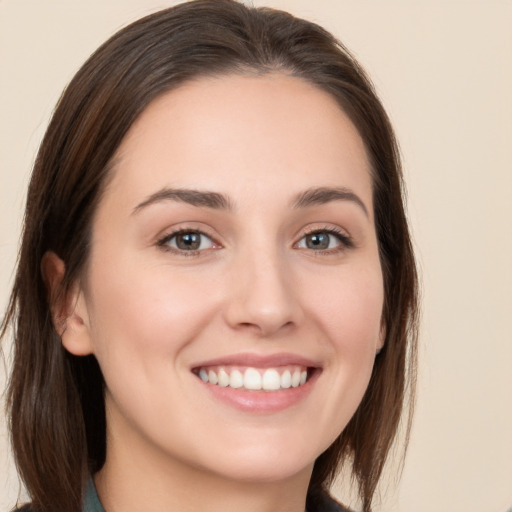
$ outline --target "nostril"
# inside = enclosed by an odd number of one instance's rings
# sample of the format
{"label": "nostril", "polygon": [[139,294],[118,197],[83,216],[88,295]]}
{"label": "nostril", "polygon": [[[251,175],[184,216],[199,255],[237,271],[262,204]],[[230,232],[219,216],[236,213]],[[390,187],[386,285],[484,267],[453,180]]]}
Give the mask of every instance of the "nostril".
{"label": "nostril", "polygon": [[288,331],[294,327],[294,321],[288,321],[284,323],[268,321],[270,320],[266,319],[263,320],[258,320],[253,323],[251,322],[241,322],[233,327],[237,330],[244,331],[252,331],[259,336],[263,337],[272,336],[278,332],[280,333]]}

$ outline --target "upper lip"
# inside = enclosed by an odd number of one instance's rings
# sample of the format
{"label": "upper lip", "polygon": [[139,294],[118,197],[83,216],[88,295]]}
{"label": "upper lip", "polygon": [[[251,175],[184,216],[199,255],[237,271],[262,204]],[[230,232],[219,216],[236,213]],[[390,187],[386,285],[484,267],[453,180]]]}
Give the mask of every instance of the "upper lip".
{"label": "upper lip", "polygon": [[265,355],[253,353],[238,353],[219,357],[199,362],[191,367],[196,368],[225,365],[228,366],[243,366],[259,368],[266,368],[293,365],[317,368],[321,367],[320,363],[305,357],[291,353],[278,353],[269,355]]}

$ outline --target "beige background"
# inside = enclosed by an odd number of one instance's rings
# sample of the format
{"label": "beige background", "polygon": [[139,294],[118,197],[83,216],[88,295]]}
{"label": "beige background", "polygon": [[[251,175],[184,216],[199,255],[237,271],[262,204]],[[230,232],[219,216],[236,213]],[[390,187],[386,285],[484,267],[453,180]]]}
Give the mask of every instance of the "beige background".
{"label": "beige background", "polygon": [[[417,413],[409,455],[399,488],[390,481],[382,490],[382,501],[376,511],[419,512],[504,512],[512,501],[512,0],[268,0],[265,4],[282,8],[321,23],[340,37],[368,69],[396,127],[402,147],[409,190],[409,206],[424,282],[424,314],[421,341],[421,374]],[[31,165],[49,116],[61,90],[87,56],[114,31],[141,16],[174,3],[154,0],[0,0],[0,308],[5,306],[17,249],[25,191]],[[18,485],[6,440],[5,423],[0,422],[0,510],[8,510],[18,494]]]}

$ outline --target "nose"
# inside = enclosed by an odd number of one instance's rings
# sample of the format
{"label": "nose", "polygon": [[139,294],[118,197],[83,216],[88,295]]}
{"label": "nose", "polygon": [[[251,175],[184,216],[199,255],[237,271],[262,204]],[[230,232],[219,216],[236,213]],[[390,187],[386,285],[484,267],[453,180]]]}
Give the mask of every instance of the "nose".
{"label": "nose", "polygon": [[279,254],[279,250],[275,249],[266,252],[258,251],[250,255],[240,256],[231,268],[229,281],[230,291],[228,292],[229,298],[224,311],[226,321],[232,329],[253,331],[257,335],[261,337],[269,337],[284,330],[293,328],[300,324],[303,316],[296,283],[293,279],[291,271],[285,257]]}

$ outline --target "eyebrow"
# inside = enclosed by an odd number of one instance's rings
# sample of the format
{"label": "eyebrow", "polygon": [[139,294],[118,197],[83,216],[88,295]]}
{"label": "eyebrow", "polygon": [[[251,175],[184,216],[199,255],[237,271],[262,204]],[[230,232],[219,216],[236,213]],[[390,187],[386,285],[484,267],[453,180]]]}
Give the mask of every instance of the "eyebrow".
{"label": "eyebrow", "polygon": [[202,191],[191,189],[186,189],[164,188],[151,195],[135,207],[132,213],[136,213],[145,208],[153,204],[168,200],[186,203],[198,207],[204,207],[222,210],[232,210],[232,205],[229,199],[224,195],[219,193],[207,191]]}
{"label": "eyebrow", "polygon": [[367,217],[369,217],[369,213],[367,208],[364,203],[354,192],[347,188],[343,187],[321,187],[317,188],[311,188],[299,194],[292,202],[293,208],[305,208],[310,206],[326,204],[327,203],[340,200],[353,202],[361,208]]}
{"label": "eyebrow", "polygon": [[[182,202],[197,207],[205,207],[220,210],[226,210],[230,211],[234,209],[233,204],[227,196],[216,192],[177,188],[164,188],[152,194],[134,208],[132,213],[134,214],[151,205],[165,201],[173,201]],[[319,187],[309,189],[295,196],[291,203],[293,208],[306,208],[311,206],[320,205],[335,201],[348,201],[352,202],[360,207],[367,217],[369,217],[368,210],[363,201],[354,192],[344,187]]]}

